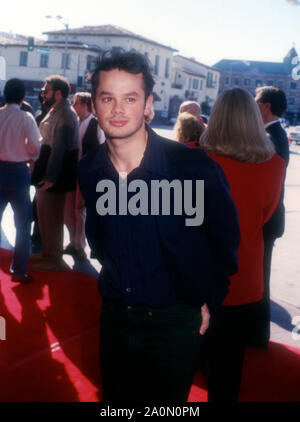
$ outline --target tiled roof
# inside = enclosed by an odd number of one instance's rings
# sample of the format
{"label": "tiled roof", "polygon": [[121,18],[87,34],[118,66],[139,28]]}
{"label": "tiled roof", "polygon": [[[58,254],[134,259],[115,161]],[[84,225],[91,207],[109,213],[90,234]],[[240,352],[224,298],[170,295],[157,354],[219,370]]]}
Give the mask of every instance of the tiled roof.
{"label": "tiled roof", "polygon": [[290,70],[285,63],[271,62],[252,61],[232,60],[222,59],[213,66],[222,71],[234,72],[247,73],[251,72],[255,73],[278,74],[285,75],[289,74]]}
{"label": "tiled roof", "polygon": [[[86,35],[103,36],[116,36],[127,37],[139,40],[153,44],[162,47],[166,48],[173,51],[179,51],[169,46],[166,46],[157,42],[144,37],[139,35],[120,27],[113,25],[101,25],[99,26],[85,26],[78,28],[69,28],[68,33],[71,35],[78,35],[82,36]],[[44,34],[49,35],[64,35],[66,31],[64,30],[54,31],[44,32]]]}

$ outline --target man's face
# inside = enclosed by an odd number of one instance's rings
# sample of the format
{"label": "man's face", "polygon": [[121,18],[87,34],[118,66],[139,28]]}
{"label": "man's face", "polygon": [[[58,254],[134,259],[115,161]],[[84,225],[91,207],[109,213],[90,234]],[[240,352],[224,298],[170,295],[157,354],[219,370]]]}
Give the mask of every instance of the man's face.
{"label": "man's face", "polygon": [[56,102],[55,93],[52,88],[52,84],[50,84],[46,82],[42,88],[41,92],[43,100],[43,102],[47,107],[51,108],[55,103]]}
{"label": "man's face", "polygon": [[144,125],[144,115],[150,113],[153,99],[151,94],[145,102],[145,92],[143,86],[143,78],[141,73],[135,75],[119,69],[115,69],[110,71],[101,71],[99,75],[98,86],[96,92],[95,101],[94,105],[98,116],[99,124],[105,133],[108,139],[122,139],[131,137],[139,131]]}
{"label": "man's face", "polygon": [[266,123],[269,114],[270,108],[270,103],[262,103],[259,96],[256,96],[255,100],[260,110],[262,117],[263,121]]}
{"label": "man's face", "polygon": [[74,110],[75,108],[76,113],[81,120],[84,119],[85,116],[87,112],[87,107],[86,103],[82,103],[81,104],[80,99],[77,95],[75,98],[75,100],[73,106]]}

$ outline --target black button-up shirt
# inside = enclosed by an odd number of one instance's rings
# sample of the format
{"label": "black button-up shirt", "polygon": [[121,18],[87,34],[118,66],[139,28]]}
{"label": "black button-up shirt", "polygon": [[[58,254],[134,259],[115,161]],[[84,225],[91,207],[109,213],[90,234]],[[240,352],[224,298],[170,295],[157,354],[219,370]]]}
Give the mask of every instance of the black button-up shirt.
{"label": "black button-up shirt", "polygon": [[[102,270],[99,277],[99,288],[102,296],[109,299],[125,301],[128,305],[145,304],[155,307],[162,307],[177,303],[177,299],[164,262],[155,218],[149,211],[149,215],[131,215],[128,211],[127,215],[118,215],[119,203],[118,198],[119,176],[108,155],[107,144],[104,149],[103,160],[98,180],[108,179],[113,181],[117,188],[117,215],[110,215],[102,216],[103,222],[102,226],[106,234],[102,245],[104,257]],[[147,183],[149,195],[153,169],[159,167],[159,153],[148,141],[140,166],[132,171],[127,177],[127,184],[136,179],[142,180]],[[135,193],[128,193],[128,202]],[[120,183],[126,183],[125,179]]]}

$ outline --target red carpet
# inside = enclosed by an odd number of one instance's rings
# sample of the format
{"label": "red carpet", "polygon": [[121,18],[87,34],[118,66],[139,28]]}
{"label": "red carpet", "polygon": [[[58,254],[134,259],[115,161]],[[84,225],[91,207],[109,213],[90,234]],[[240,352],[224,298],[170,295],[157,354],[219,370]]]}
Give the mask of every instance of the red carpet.
{"label": "red carpet", "polygon": [[[1,263],[0,278],[1,282],[0,295],[0,316],[6,319],[6,341],[0,340],[0,401],[39,401],[66,402],[101,401],[100,373],[98,363],[99,314],[101,302],[97,289],[97,283],[95,278],[70,270],[51,274],[35,273],[35,281],[29,285],[22,285],[11,282],[11,277],[8,271],[12,252],[0,250]],[[264,351],[251,349],[247,351],[240,398],[241,401],[300,401],[300,350],[271,342],[270,348]],[[197,373],[188,401],[207,401],[206,381],[202,374]]]}

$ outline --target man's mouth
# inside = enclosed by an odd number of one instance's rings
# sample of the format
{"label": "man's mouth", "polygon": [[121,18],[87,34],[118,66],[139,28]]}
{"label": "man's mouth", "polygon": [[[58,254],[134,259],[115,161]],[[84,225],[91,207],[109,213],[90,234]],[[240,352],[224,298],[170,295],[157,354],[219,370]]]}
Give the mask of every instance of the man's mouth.
{"label": "man's mouth", "polygon": [[109,123],[113,126],[118,127],[122,127],[127,124],[127,120],[109,120]]}

